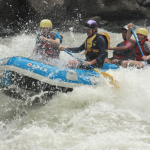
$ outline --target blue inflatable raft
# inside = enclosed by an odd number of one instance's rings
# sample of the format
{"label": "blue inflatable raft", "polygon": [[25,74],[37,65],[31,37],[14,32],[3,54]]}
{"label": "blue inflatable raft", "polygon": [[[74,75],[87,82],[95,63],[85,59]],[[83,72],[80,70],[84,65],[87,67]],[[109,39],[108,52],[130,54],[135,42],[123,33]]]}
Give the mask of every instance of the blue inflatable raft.
{"label": "blue inflatable raft", "polygon": [[[42,90],[43,91],[62,91],[66,92],[70,91],[75,87],[83,85],[96,85],[96,80],[95,82],[94,78],[99,78],[101,75],[97,72],[93,70],[83,70],[64,68],[58,68],[36,61],[27,58],[21,57],[11,57],[9,58],[5,58],[1,60],[0,61],[0,85],[3,87],[12,87],[12,85],[20,88],[26,90],[36,91],[37,92]],[[118,69],[118,66],[111,64],[104,64],[102,69],[100,70],[104,72],[105,72],[109,69]]]}

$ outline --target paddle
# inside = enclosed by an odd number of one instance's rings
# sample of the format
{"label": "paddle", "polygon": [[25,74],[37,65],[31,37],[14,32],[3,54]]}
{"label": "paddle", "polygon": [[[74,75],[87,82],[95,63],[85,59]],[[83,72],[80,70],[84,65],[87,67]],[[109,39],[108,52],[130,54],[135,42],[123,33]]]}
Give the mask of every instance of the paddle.
{"label": "paddle", "polygon": [[[144,56],[143,52],[140,46],[135,34],[132,27],[130,27],[136,41],[136,43],[137,43],[139,48],[142,55],[143,56]],[[147,65],[147,61],[145,60],[146,65]]]}
{"label": "paddle", "polygon": [[[119,88],[117,84],[117,82],[118,81],[114,80],[113,76],[110,75],[110,74],[103,72],[102,72],[98,70],[92,66],[91,65],[87,65],[95,71],[103,75],[105,78],[109,78],[110,79],[109,83],[113,85],[118,88]],[[64,51],[70,55],[78,60],[84,64],[85,62],[82,60],[76,57],[66,50],[64,48],[63,51]]]}

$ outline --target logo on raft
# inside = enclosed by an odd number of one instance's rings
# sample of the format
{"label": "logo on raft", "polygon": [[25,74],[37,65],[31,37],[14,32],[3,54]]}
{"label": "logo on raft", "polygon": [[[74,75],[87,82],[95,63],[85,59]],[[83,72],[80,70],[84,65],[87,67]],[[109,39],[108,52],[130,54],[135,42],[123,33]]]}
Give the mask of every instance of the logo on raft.
{"label": "logo on raft", "polygon": [[30,67],[33,65],[30,63],[26,64]]}

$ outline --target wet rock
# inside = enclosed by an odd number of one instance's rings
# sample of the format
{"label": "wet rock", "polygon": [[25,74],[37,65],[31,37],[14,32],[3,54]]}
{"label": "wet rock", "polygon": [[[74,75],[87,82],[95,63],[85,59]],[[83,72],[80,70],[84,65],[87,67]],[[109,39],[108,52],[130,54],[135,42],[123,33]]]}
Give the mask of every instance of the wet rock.
{"label": "wet rock", "polygon": [[43,19],[49,19],[53,22],[53,27],[65,31],[69,31],[70,27],[76,32],[83,32],[83,25],[88,19],[92,19],[97,21],[99,27],[103,27],[109,30],[113,31],[120,30],[116,28],[126,20],[133,20],[150,19],[150,0],[128,0],[124,1],[116,0],[77,0],[79,1],[71,0],[14,0],[16,1],[8,0],[0,0],[0,28],[2,28],[1,32],[12,34],[4,31],[10,28],[12,31],[12,33],[18,33],[24,30],[30,32],[35,31],[39,26],[39,22]]}
{"label": "wet rock", "polygon": [[136,0],[137,2],[138,3],[142,6],[146,7],[150,7],[150,1],[148,0]]}
{"label": "wet rock", "polygon": [[141,6],[143,2],[144,1],[146,0],[136,0],[136,2],[140,4]]}
{"label": "wet rock", "polygon": [[63,6],[64,8],[66,5],[65,1],[63,0],[41,0],[43,1],[39,0],[28,0],[29,4],[30,2],[31,8],[32,6],[35,10],[37,12],[43,15],[50,14],[51,12],[51,15],[54,15],[53,12],[54,14],[56,7],[58,11],[60,9],[61,11]]}
{"label": "wet rock", "polygon": [[39,21],[44,18],[50,19],[53,23],[55,25],[59,25],[62,19],[63,20],[67,14],[67,10],[66,12],[67,6],[67,2],[64,1],[66,0],[41,0],[43,1],[39,0],[26,0],[29,2],[30,6],[31,7],[39,14],[38,18],[38,22]]}
{"label": "wet rock", "polygon": [[144,0],[142,4],[142,6],[146,7],[150,7],[150,1],[148,0]]}
{"label": "wet rock", "polygon": [[15,21],[13,20],[17,20],[18,15],[17,17],[18,12],[17,9],[19,7],[19,3],[16,1],[7,0],[5,1],[0,1],[0,18],[2,18],[2,20],[0,20],[0,24],[3,24],[5,26],[9,25],[13,22]]}

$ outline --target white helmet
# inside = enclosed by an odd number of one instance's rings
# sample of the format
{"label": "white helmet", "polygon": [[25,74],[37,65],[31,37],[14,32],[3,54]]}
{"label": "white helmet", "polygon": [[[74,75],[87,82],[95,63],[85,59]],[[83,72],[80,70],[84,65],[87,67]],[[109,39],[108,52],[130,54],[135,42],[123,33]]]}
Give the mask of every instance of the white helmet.
{"label": "white helmet", "polygon": [[123,29],[128,30],[128,26],[126,25],[122,27],[122,31]]}

